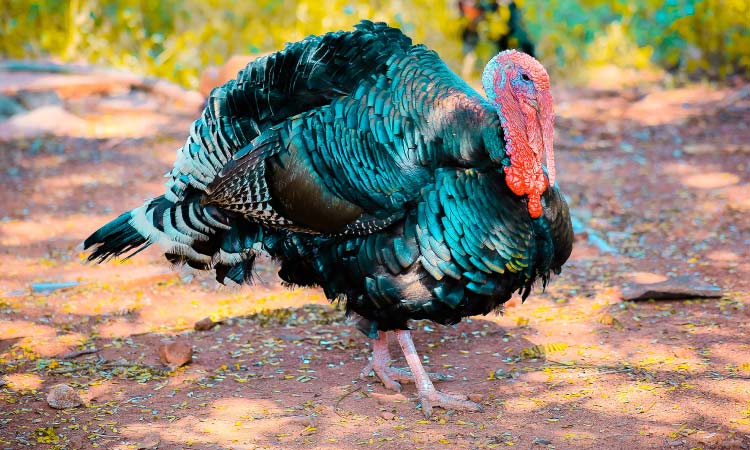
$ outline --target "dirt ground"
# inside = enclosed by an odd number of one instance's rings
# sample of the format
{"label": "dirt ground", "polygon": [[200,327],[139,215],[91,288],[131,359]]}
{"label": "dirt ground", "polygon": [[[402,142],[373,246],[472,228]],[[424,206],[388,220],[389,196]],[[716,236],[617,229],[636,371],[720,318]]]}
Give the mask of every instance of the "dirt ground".
{"label": "dirt ground", "polygon": [[[513,447],[528,449],[750,449],[750,143],[750,102],[733,90],[698,85],[670,91],[648,88],[617,91],[561,90],[556,94],[558,113],[556,151],[559,181],[581,226],[572,258],[544,293],[537,289],[524,305],[515,301],[502,316],[475,317],[453,328],[415,322],[415,341],[428,369],[451,376],[437,387],[482,399],[483,413],[437,410],[428,421],[417,407],[413,384],[399,394],[390,393],[372,378],[358,379],[371,345],[316,289],[285,290],[275,277],[272,263],[264,262],[256,285],[239,289],[221,288],[205,273],[189,277],[172,270],[153,248],[126,262],[84,266],[76,245],[102,224],[163,190],[163,173],[167,171],[194,115],[161,111],[77,113],[87,123],[71,135],[5,140],[0,150],[0,449],[41,448],[68,449],[343,449],[483,449]],[[684,275],[722,287],[722,299],[629,302],[621,299],[625,283],[656,281]],[[172,371],[159,363],[158,346],[178,339],[194,347],[193,362]],[[58,382],[73,386],[85,402],[80,407],[55,411],[46,404],[47,391]],[[206,316],[221,323],[207,331],[194,331],[193,324]],[[76,284],[51,291],[41,283]]]}

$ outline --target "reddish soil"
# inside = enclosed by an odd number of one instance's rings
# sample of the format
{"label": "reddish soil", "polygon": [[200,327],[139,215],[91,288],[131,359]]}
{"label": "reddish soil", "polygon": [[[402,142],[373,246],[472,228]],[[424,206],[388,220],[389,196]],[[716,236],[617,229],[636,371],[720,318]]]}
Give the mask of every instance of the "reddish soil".
{"label": "reddish soil", "polygon": [[[750,445],[750,254],[750,102],[728,100],[735,91],[696,86],[672,91],[562,91],[557,94],[559,115],[557,155],[559,180],[585,230],[579,233],[572,259],[544,293],[538,289],[524,305],[516,301],[503,316],[475,317],[453,328],[415,322],[415,342],[429,369],[452,376],[437,387],[481,398],[483,413],[437,410],[428,421],[417,407],[413,385],[394,396],[373,379],[357,378],[369,354],[369,342],[315,289],[286,290],[279,285],[270,262],[263,263],[257,284],[237,290],[217,286],[209,275],[197,274],[191,282],[172,271],[154,248],[122,264],[83,265],[76,245],[93,230],[120,213],[163,191],[161,174],[167,171],[193,117],[160,113],[154,132],[128,128],[127,116],[107,117],[106,137],[62,136],[0,142],[0,287],[0,449],[40,448],[181,449],[504,448],[617,449],[747,449]],[[620,294],[624,282],[657,280],[685,274],[720,286],[725,294],[718,300],[625,302]],[[181,339],[194,347],[193,362],[171,372],[159,362],[159,345]],[[79,391],[85,405],[68,410],[51,410],[45,399],[50,386],[65,382]],[[76,281],[81,284],[47,293],[32,290],[34,283]],[[193,323],[208,316],[221,323],[208,331],[193,331]],[[610,254],[594,244],[598,236],[616,250]]]}

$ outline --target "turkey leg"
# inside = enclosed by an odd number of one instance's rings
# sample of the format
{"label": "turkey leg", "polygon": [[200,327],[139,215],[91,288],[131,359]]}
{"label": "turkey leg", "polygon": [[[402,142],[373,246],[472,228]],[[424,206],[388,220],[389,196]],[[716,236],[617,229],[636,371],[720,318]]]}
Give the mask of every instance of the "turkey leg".
{"label": "turkey leg", "polygon": [[[380,331],[377,339],[373,341],[373,348],[372,359],[363,369],[359,377],[363,379],[368,376],[373,372],[379,378],[386,388],[397,392],[401,392],[401,383],[405,383],[414,382],[414,378],[411,372],[405,369],[401,369],[390,367],[391,357],[388,347],[388,332]],[[430,379],[442,381],[448,379],[445,375],[434,373],[428,373]]]}
{"label": "turkey leg", "polygon": [[395,332],[407,362],[414,376],[418,393],[422,406],[422,410],[426,417],[430,417],[432,412],[433,407],[441,407],[445,409],[453,409],[475,411],[481,411],[481,405],[468,400],[466,396],[449,394],[437,390],[434,386],[423,366],[417,353],[410,335],[410,331],[406,330],[397,330]]}
{"label": "turkey leg", "polygon": [[388,347],[388,343],[387,332],[380,331],[377,339],[373,341],[373,348],[372,359],[363,369],[359,377],[363,379],[368,376],[373,372],[381,381],[385,387],[396,392],[401,392],[401,382],[408,382],[412,380],[411,374],[405,370],[390,367],[391,357]]}

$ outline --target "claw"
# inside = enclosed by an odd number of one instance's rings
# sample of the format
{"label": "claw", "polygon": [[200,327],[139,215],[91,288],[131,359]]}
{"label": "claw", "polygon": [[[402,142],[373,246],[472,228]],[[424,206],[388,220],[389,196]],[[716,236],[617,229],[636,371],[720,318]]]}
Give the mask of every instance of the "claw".
{"label": "claw", "polygon": [[364,379],[369,376],[374,372],[375,376],[377,376],[386,388],[397,392],[401,392],[401,383],[413,381],[409,376],[404,374],[400,369],[397,369],[386,366],[377,366],[370,361],[360,374],[360,378]]}

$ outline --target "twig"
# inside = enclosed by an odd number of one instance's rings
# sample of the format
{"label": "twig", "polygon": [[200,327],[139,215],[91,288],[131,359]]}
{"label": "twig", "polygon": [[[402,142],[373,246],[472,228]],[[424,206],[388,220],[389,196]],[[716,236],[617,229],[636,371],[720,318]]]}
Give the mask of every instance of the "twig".
{"label": "twig", "polygon": [[83,355],[97,353],[99,350],[95,347],[91,347],[93,348],[88,348],[76,351],[71,352],[63,355],[59,358],[64,359],[72,359]]}
{"label": "twig", "polygon": [[62,374],[71,373],[80,371],[87,370],[91,368],[91,366],[79,366],[77,367],[72,367],[60,369],[56,369],[49,372],[49,373],[57,375]]}
{"label": "twig", "polygon": [[633,372],[633,368],[627,367],[625,368],[599,372],[598,371],[597,375],[618,374],[616,373],[629,373]]}
{"label": "twig", "polygon": [[334,411],[340,416],[338,417],[343,417],[338,411],[340,410],[339,406],[343,399],[347,397],[357,391],[361,390],[364,385],[365,384],[360,384],[356,389],[352,389],[346,392],[340,396],[334,406]]}
{"label": "twig", "polygon": [[644,414],[649,411],[656,405],[657,401],[654,401],[652,404],[640,412],[643,413],[645,413]]}
{"label": "twig", "polygon": [[[546,361],[553,364],[572,369],[596,369],[600,371],[595,374],[597,375],[601,375],[621,373],[629,373],[634,371],[634,368],[629,366],[610,368],[613,366],[600,366],[588,364],[562,363],[564,362],[552,360],[548,358]],[[611,370],[602,371],[602,369],[609,369]]]}
{"label": "twig", "polygon": [[93,435],[94,438],[116,439],[118,439],[122,437],[123,436],[110,435],[102,434],[98,434],[98,433]]}

